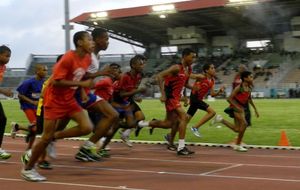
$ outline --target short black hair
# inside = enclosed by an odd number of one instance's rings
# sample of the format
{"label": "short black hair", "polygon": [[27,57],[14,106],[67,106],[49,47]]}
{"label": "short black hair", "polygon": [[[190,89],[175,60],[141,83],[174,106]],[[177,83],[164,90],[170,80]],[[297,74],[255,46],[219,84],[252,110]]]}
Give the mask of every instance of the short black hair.
{"label": "short black hair", "polygon": [[78,31],[80,32],[76,32],[73,37],[73,42],[76,48],[78,47],[78,42],[79,40],[83,40],[83,39],[86,34],[90,34],[86,31]]}
{"label": "short black hair", "polygon": [[56,63],[60,61],[60,60],[63,56],[65,54],[61,54],[57,56]]}
{"label": "short black hair", "polygon": [[130,60],[130,66],[131,68],[133,64],[140,60],[145,61],[148,59],[143,55],[142,54],[138,54],[136,55],[132,58]]}
{"label": "short black hair", "polygon": [[241,80],[244,81],[244,79],[251,75],[253,73],[249,71],[245,71],[241,73]]}
{"label": "short black hair", "polygon": [[209,69],[212,64],[213,63],[205,63],[202,68],[203,72],[205,73],[208,71],[206,70],[210,70]]}
{"label": "short black hair", "polygon": [[186,49],[183,49],[182,53],[182,57],[189,55],[192,53],[197,53],[195,51],[189,48],[184,48]]}
{"label": "short black hair", "polygon": [[2,54],[6,52],[11,52],[10,48],[5,45],[1,45],[0,48],[0,54]]}
{"label": "short black hair", "polygon": [[103,28],[95,28],[92,32],[91,34],[93,39],[94,40],[99,37],[100,37],[104,34],[107,33],[107,30]]}

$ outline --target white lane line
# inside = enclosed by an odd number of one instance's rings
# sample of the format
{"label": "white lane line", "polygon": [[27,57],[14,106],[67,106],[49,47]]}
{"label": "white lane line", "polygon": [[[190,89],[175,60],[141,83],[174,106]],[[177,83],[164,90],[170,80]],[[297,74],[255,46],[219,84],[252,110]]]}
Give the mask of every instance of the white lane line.
{"label": "white lane line", "polygon": [[113,156],[115,157],[111,157],[111,159],[131,160],[151,161],[160,162],[167,162],[176,163],[193,164],[208,164],[225,165],[233,165],[240,164],[245,166],[262,167],[266,167],[283,168],[287,168],[300,169],[300,166],[298,165],[276,165],[258,164],[252,164],[242,163],[224,162],[217,162],[199,161],[191,161],[175,160],[157,159],[139,158],[132,158],[117,156]]}
{"label": "white lane line", "polygon": [[300,180],[296,179],[289,179],[277,178],[273,178],[259,177],[243,176],[235,176],[225,175],[227,176],[221,175],[206,175],[203,177],[211,177],[222,178],[237,179],[254,180],[272,181],[289,182],[295,182],[300,183]]}
{"label": "white lane line", "polygon": [[237,164],[230,166],[218,169],[203,173],[199,174],[202,175],[203,175],[203,176],[218,172],[227,170],[233,168],[239,167],[243,165],[244,164]]}
{"label": "white lane line", "polygon": [[[46,184],[61,185],[66,186],[83,187],[95,188],[106,189],[114,189],[131,190],[145,190],[147,189],[130,188],[131,187],[121,186],[116,187],[110,186],[94,185],[85,184],[71,183],[67,183],[51,181],[46,181],[44,182],[37,182],[39,183]],[[0,180],[5,181],[11,181],[26,182],[25,180],[12,178],[0,178]]]}
{"label": "white lane line", "polygon": [[[184,176],[205,177],[212,177],[221,178],[236,179],[257,180],[273,181],[290,182],[295,182],[300,183],[300,179],[293,179],[273,178],[262,177],[242,176],[221,175],[209,174],[210,173],[218,171],[216,170],[200,174],[192,173],[171,172],[163,171],[163,172],[147,170],[129,170],[127,169],[113,168],[97,167],[93,166],[87,167],[83,166],[63,165],[53,165],[53,166],[61,168],[65,168],[82,169],[95,171],[96,170],[116,171],[120,172],[129,173],[127,172],[140,173],[158,174],[161,175],[175,175]],[[221,168],[219,171],[236,167],[240,166],[240,164],[235,164],[237,165],[227,167],[225,168]],[[5,160],[5,163],[16,164],[22,164],[19,162],[6,162]],[[9,179],[7,178],[0,178],[0,180],[3,179]],[[48,183],[53,183],[51,182],[45,182]],[[54,182],[57,183],[61,183],[59,182]],[[114,188],[118,188],[116,187],[111,187]],[[15,179],[18,180],[20,179]]]}
{"label": "white lane line", "polygon": [[[300,169],[300,166],[298,165],[279,165],[261,164],[252,164],[242,163],[224,162],[217,162],[199,161],[194,161],[176,160],[163,159],[137,158],[131,158],[119,156],[112,156],[108,159],[118,160],[116,159],[127,160],[148,161],[163,162],[177,163],[190,164],[207,164],[226,165],[232,165],[241,164],[245,166],[256,167],[263,167],[282,168],[287,168]],[[71,154],[57,154],[60,156],[72,157],[75,155]],[[1,160],[0,163],[4,163],[8,161],[6,161]],[[23,153],[23,151],[10,151],[13,152],[19,152]]]}

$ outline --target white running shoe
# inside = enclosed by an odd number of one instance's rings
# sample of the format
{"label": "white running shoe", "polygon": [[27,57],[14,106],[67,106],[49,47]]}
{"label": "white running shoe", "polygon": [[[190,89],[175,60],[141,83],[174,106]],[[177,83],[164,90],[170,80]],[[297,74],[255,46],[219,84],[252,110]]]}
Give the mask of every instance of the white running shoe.
{"label": "white running shoe", "polygon": [[142,127],[146,127],[149,126],[149,122],[147,121],[142,120],[138,122],[138,126],[142,128]]}
{"label": "white running shoe", "polygon": [[11,122],[11,129],[10,133],[12,138],[15,139],[17,132],[17,123],[15,122]]}
{"label": "white running shoe", "polygon": [[247,152],[248,150],[248,149],[240,145],[234,145],[233,148],[235,151],[242,152]]}
{"label": "white running shoe", "polygon": [[36,182],[45,181],[46,179],[47,178],[43,176],[38,173],[35,169],[27,170],[23,169],[21,172],[21,175],[25,180],[30,181]]}
{"label": "white running shoe", "polygon": [[53,141],[49,143],[46,149],[47,153],[47,154],[50,158],[55,159],[57,158],[56,150],[55,145],[55,141],[54,143]]}
{"label": "white running shoe", "polygon": [[214,124],[222,122],[223,118],[221,115],[217,115],[211,120],[211,124],[209,125],[214,125]]}

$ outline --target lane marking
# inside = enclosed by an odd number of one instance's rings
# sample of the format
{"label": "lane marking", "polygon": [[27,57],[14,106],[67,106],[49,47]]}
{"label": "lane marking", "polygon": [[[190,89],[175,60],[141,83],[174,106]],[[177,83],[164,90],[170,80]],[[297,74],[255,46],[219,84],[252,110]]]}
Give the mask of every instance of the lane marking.
{"label": "lane marking", "polygon": [[[61,168],[82,169],[96,171],[94,170],[99,170],[114,171],[123,172],[128,173],[126,172],[141,173],[155,174],[164,175],[175,175],[186,176],[207,177],[214,177],[221,178],[238,179],[259,180],[274,181],[291,182],[295,182],[300,183],[300,179],[293,179],[273,178],[262,177],[242,176],[223,175],[219,175],[209,174],[218,171],[216,170],[199,174],[195,173],[191,173],[173,172],[168,172],[166,171],[162,172],[147,170],[133,170],[127,169],[98,167],[92,166],[88,167],[84,166],[62,165],[52,165],[59,168]],[[241,166],[243,165],[244,166],[246,164],[238,164],[224,168],[218,169],[219,171],[228,169]],[[4,163],[17,164],[22,164],[19,162],[6,162]],[[8,178],[0,178],[0,180],[3,179],[10,179]],[[53,183],[51,182],[44,182],[47,183]],[[56,183],[61,183],[59,182],[53,182]],[[111,188],[115,188],[117,187],[113,187]],[[18,180],[20,179],[15,179]]]}
{"label": "lane marking", "polygon": [[271,178],[259,177],[243,176],[235,176],[227,175],[229,176],[219,175],[205,175],[205,177],[212,177],[221,178],[238,179],[255,180],[273,181],[288,182],[295,182],[300,183],[300,180],[294,179],[289,179],[275,178]]}
{"label": "lane marking", "polygon": [[231,166],[230,166],[214,170],[208,172],[202,173],[199,175],[203,175],[203,176],[218,172],[227,170],[238,167],[243,166],[243,164],[236,164]]}
{"label": "lane marking", "polygon": [[[40,184],[47,184],[60,185],[67,186],[84,187],[95,188],[99,188],[104,189],[102,188],[109,189],[114,189],[137,190],[145,190],[147,189],[131,188],[124,186],[120,186],[116,187],[112,186],[92,185],[87,184],[73,183],[56,182],[54,181],[46,181],[44,182],[38,182]],[[14,181],[30,183],[34,183],[34,182],[28,182],[24,180],[20,179],[10,178],[0,178],[0,180],[5,181]]]}

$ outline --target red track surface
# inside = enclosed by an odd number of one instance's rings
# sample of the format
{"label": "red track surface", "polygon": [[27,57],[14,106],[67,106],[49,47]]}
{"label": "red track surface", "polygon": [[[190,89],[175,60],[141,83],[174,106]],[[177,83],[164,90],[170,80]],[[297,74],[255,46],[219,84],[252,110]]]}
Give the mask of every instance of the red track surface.
{"label": "red track surface", "polygon": [[229,148],[195,147],[190,148],[196,151],[195,155],[189,158],[178,157],[174,152],[167,151],[164,145],[153,145],[135,144],[133,148],[129,148],[120,143],[112,143],[111,158],[104,159],[100,162],[92,162],[86,163],[77,161],[73,158],[81,142],[79,141],[60,141],[56,143],[58,158],[51,161],[54,167],[54,170],[39,170],[40,173],[48,178],[48,181],[42,183],[28,182],[23,180],[20,176],[20,172],[22,165],[20,161],[20,157],[25,147],[24,140],[20,138],[13,140],[7,137],[4,140],[3,148],[13,153],[13,157],[8,160],[0,162],[1,173],[0,174],[0,190],[34,190],[40,188],[44,190],[73,190],[104,189],[169,190],[197,190],[201,189],[208,190],[257,190],[261,189],[266,190],[300,190],[300,152],[295,150],[273,150],[251,149],[246,153],[242,153],[236,152]]}

